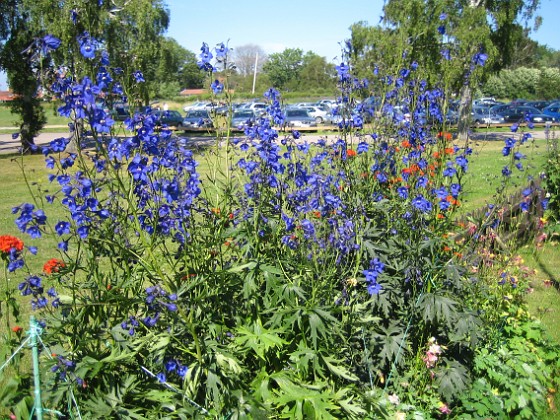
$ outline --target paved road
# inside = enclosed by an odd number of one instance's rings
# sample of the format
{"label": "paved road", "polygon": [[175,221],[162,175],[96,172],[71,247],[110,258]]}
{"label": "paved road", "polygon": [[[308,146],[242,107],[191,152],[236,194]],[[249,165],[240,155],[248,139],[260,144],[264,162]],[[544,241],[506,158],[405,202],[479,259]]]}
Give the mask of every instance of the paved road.
{"label": "paved road", "polygon": [[[18,153],[21,144],[19,139],[12,139],[12,134],[0,134],[0,154],[5,154]],[[212,137],[208,137],[192,135],[187,136],[180,132],[178,135],[189,139],[189,143],[196,147],[207,146],[213,143],[215,139]],[[473,140],[503,140],[512,134],[505,132],[497,132],[495,133],[476,133],[472,135]],[[57,138],[68,136],[68,132],[61,132],[59,133],[43,133],[35,138],[35,143],[38,145],[46,144]],[[336,138],[336,134],[318,135],[314,133],[304,133],[301,138],[310,141],[314,141],[320,138],[325,138],[328,140]],[[545,139],[547,134],[545,131],[530,131],[534,138],[539,139]],[[558,139],[559,135],[557,131],[551,131],[549,134],[550,137],[554,136]]]}

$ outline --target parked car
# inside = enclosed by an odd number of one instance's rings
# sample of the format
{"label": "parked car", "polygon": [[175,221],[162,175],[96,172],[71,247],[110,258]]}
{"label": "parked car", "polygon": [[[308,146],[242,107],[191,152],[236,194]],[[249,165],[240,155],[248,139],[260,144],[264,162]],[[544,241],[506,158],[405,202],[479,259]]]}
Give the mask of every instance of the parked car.
{"label": "parked car", "polygon": [[322,99],[317,102],[317,104],[325,105],[332,109],[332,108],[336,106],[337,102],[335,99]]}
{"label": "parked car", "polygon": [[231,123],[231,127],[238,128],[242,127],[247,124],[255,121],[256,116],[253,110],[249,109],[238,109],[233,112],[232,117]]}
{"label": "parked car", "polygon": [[254,115],[259,116],[266,112],[266,108],[268,107],[268,104],[263,102],[251,102],[243,105],[242,107],[238,108],[239,109],[247,109],[251,110],[256,114]]}
{"label": "parked car", "polygon": [[330,123],[332,119],[331,117],[332,115],[332,111],[330,111],[324,110],[317,106],[309,106],[302,108],[308,111],[309,116],[314,117],[317,124],[323,124],[321,123],[326,122]]}
{"label": "parked car", "polygon": [[473,104],[476,105],[488,104],[495,105],[496,103],[496,99],[493,97],[483,97],[473,101]]}
{"label": "parked car", "polygon": [[551,105],[552,102],[550,101],[540,100],[538,101],[530,101],[525,103],[524,105],[527,106],[531,106],[540,110],[541,111],[546,107],[550,105]]}
{"label": "parked car", "polygon": [[176,128],[180,127],[183,121],[183,117],[180,112],[173,110],[161,111],[163,110],[157,110],[152,112],[156,119],[156,125],[172,127]]}
{"label": "parked car", "polygon": [[542,110],[542,113],[554,117],[556,121],[560,121],[560,102],[556,102],[548,106]]}
{"label": "parked car", "polygon": [[317,126],[315,118],[311,117],[306,109],[302,108],[287,108],[285,111],[285,125],[288,127],[313,127]]}
{"label": "parked car", "polygon": [[197,109],[188,111],[186,115],[181,124],[181,128],[186,130],[188,129],[211,128],[213,127],[213,123],[207,110],[205,109]]}
{"label": "parked car", "polygon": [[116,104],[110,112],[111,118],[112,118],[116,121],[124,121],[130,117],[130,111],[128,105]]}
{"label": "parked car", "polygon": [[212,104],[208,101],[197,101],[193,103],[184,107],[183,109],[186,113],[192,110],[201,110],[206,109]]}
{"label": "parked car", "polygon": [[471,117],[474,124],[478,126],[479,125],[497,124],[504,123],[504,117],[499,115],[492,112],[489,107],[477,107],[472,107]]}
{"label": "parked car", "polygon": [[527,121],[535,123],[553,122],[555,117],[545,114],[541,113],[541,111],[536,108],[527,106],[516,106],[507,108],[498,114],[504,117],[505,122],[510,123],[522,122]]}

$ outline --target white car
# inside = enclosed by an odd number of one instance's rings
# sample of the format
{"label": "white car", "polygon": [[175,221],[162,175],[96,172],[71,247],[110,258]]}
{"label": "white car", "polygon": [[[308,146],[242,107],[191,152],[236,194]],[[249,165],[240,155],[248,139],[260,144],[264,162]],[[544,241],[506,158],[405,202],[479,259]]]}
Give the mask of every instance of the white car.
{"label": "white car", "polygon": [[332,111],[327,111],[317,106],[308,106],[303,108],[308,111],[309,116],[314,117],[317,124],[321,124],[325,122],[331,122],[332,120]]}
{"label": "white car", "polygon": [[210,108],[212,104],[208,101],[198,101],[196,102],[195,102],[190,105],[185,106],[183,109],[186,113],[187,112],[194,110],[205,110]]}

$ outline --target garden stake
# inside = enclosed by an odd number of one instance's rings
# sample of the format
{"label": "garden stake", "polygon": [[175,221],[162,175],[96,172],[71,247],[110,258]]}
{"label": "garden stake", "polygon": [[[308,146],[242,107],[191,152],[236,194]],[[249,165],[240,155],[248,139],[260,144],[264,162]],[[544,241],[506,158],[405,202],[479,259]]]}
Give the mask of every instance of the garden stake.
{"label": "garden stake", "polygon": [[37,337],[39,333],[40,328],[36,322],[34,316],[31,316],[30,321],[30,332],[32,352],[33,365],[34,373],[34,388],[36,417],[37,420],[42,420],[42,404],[41,399],[40,380],[39,361],[38,342]]}

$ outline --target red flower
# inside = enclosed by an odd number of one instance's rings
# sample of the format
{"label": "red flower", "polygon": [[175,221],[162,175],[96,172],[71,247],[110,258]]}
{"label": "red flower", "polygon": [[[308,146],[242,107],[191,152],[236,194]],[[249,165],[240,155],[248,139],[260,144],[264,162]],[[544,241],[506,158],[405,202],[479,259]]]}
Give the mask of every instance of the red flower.
{"label": "red flower", "polygon": [[355,150],[351,149],[347,149],[346,154],[347,152],[347,157],[354,157],[358,154],[357,153]]}
{"label": "red flower", "polygon": [[54,258],[49,260],[44,264],[43,268],[43,272],[47,274],[57,273],[61,268],[65,267],[65,263],[61,260]]}
{"label": "red flower", "polygon": [[19,326],[15,326],[11,328],[12,331],[17,334],[18,333],[20,333],[23,329],[23,328]]}
{"label": "red flower", "polygon": [[24,245],[22,241],[16,237],[8,235],[2,235],[0,238],[0,253],[8,254],[13,249],[19,252],[23,250]]}

